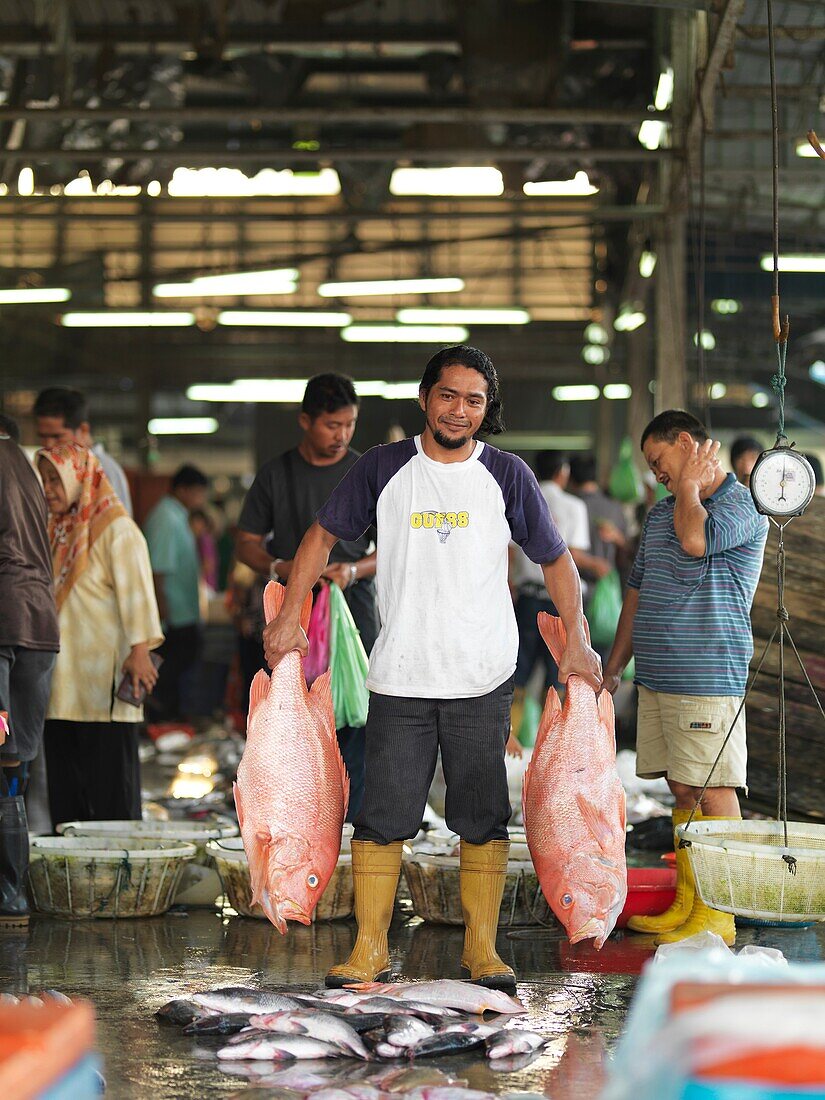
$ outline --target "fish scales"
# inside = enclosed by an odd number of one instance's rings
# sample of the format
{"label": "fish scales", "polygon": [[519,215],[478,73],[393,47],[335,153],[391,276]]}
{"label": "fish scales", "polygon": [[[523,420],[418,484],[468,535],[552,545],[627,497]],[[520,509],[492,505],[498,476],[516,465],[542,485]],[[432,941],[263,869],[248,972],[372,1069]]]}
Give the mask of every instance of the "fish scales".
{"label": "fish scales", "polygon": [[[627,876],[625,854],[625,795],[615,765],[615,721],[612,696],[604,691],[598,696],[582,677],[570,676],[563,708],[554,689],[549,690],[529,767],[524,776],[522,804],[527,841],[544,896],[565,929],[572,944],[591,937],[599,950],[613,929],[627,898]],[[566,644],[566,634],[560,618],[539,612],[538,626],[555,660],[560,663]]]}
{"label": "fish scales", "polygon": [[[299,652],[287,653],[269,677],[263,669],[257,673],[252,683],[246,746],[239,766],[234,791],[242,838],[249,865],[253,898],[276,928],[284,935],[288,919],[309,925],[316,906],[334,871],[339,857],[342,829],[349,798],[349,781],[337,742],[329,673],[323,674],[308,692]],[[271,581],[264,592],[265,619],[269,622],[278,615],[284,600],[284,587]],[[302,612],[302,624],[306,630],[312,602],[309,596]]]}

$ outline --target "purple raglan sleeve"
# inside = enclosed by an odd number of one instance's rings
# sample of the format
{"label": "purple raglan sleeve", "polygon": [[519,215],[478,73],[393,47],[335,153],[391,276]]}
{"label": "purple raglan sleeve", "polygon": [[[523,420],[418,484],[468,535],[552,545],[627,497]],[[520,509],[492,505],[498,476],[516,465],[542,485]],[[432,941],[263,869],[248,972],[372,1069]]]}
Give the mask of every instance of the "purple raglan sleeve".
{"label": "purple raglan sleeve", "polygon": [[365,452],[351,468],[316,515],[318,523],[331,534],[344,541],[355,541],[376,523],[376,507],[379,496],[390,479],[415,453],[414,440],[405,440],[395,444],[380,445]]}
{"label": "purple raglan sleeve", "polygon": [[513,541],[519,545],[530,559],[539,565],[553,562],[565,552],[567,547],[550,513],[547,503],[531,470],[520,458],[487,445],[481,456],[481,461],[498,483],[504,499],[506,517],[510,527]]}

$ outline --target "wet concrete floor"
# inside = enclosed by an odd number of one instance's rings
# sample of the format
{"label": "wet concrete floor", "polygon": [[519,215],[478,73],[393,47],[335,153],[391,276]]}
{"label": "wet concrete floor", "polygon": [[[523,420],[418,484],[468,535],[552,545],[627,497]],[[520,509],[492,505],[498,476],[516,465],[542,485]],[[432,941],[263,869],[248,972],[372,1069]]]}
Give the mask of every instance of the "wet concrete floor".
{"label": "wet concrete floor", "polygon": [[[266,922],[199,909],[152,919],[68,921],[34,917],[27,936],[0,935],[0,990],[20,993],[52,988],[93,1001],[98,1015],[98,1049],[103,1056],[109,1096],[119,1100],[158,1100],[228,1096],[255,1088],[256,1076],[266,1068],[257,1063],[229,1074],[219,1067],[214,1053],[223,1040],[196,1040],[155,1022],[153,1012],[166,1001],[200,989],[231,984],[315,988],[330,964],[347,956],[356,932],[353,921],[319,924],[309,928],[294,925],[284,939]],[[587,1100],[598,1096],[605,1064],[621,1032],[639,970],[653,950],[640,936],[617,934],[598,954],[586,943],[571,948],[556,930],[537,927],[500,933],[498,949],[519,975],[519,993],[529,1013],[524,1024],[546,1035],[550,1041],[544,1053],[525,1068],[496,1072],[476,1053],[427,1061],[480,1090],[541,1092],[554,1100]],[[463,929],[425,925],[416,919],[396,921],[391,934],[395,975],[404,978],[457,977]],[[753,942],[782,949],[789,959],[822,960],[825,956],[825,926],[809,929],[746,929],[739,932],[737,947]],[[350,1079],[371,1070],[348,1061],[329,1064]]]}

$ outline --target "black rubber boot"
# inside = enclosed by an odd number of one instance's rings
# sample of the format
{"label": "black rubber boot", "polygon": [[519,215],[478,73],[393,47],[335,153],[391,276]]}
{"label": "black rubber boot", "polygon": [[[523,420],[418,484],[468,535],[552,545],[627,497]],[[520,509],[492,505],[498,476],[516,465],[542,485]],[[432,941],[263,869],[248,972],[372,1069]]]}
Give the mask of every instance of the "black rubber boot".
{"label": "black rubber boot", "polygon": [[0,931],[27,927],[29,919],[29,908],[26,891],[29,856],[29,840],[24,799],[20,796],[0,798]]}

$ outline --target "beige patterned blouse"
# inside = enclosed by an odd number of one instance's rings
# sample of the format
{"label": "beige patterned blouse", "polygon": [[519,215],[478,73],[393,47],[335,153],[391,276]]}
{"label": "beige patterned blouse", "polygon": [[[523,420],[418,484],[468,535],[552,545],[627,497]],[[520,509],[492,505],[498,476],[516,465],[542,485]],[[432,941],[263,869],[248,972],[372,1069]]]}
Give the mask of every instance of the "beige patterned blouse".
{"label": "beige patterned blouse", "polygon": [[60,650],[53,676],[48,718],[80,722],[136,722],[142,720],[144,710],[115,699],[115,692],[122,677],[122,666],[133,645],[146,641],[153,650],[163,641],[146,542],[137,525],[128,516],[121,516],[112,522],[92,545],[86,568],[74,584],[59,612]]}

